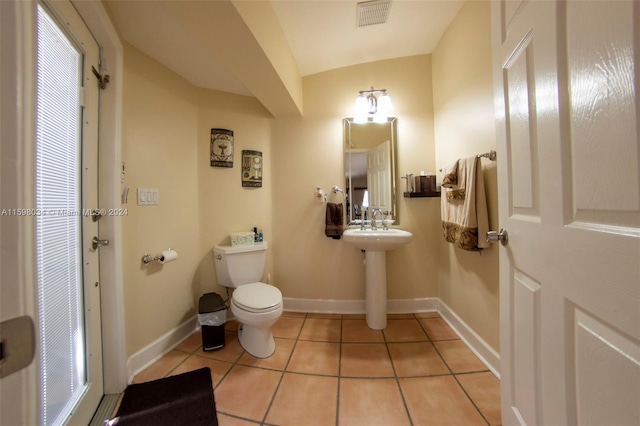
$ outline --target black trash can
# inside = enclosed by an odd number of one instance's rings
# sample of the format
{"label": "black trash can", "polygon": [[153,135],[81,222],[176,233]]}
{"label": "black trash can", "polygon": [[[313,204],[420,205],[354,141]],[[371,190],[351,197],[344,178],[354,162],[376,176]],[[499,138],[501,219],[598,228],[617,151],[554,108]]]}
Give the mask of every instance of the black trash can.
{"label": "black trash can", "polygon": [[206,293],[199,298],[199,312],[198,319],[201,326],[203,350],[210,351],[223,348],[225,344],[225,331],[226,313],[227,309],[221,296],[216,293]]}

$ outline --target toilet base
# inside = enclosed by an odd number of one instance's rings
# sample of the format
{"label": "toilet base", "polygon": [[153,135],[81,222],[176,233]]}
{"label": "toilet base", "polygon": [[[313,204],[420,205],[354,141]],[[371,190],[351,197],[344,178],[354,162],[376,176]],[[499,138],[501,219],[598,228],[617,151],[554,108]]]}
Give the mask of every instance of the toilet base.
{"label": "toilet base", "polygon": [[268,358],[275,352],[275,341],[270,327],[264,328],[259,328],[241,323],[238,328],[238,338],[243,349],[253,356],[259,358]]}

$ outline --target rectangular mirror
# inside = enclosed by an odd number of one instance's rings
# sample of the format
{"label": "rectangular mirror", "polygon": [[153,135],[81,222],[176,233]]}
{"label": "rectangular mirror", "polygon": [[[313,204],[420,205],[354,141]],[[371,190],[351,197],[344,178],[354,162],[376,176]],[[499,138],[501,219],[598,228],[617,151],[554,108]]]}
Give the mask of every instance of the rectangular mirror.
{"label": "rectangular mirror", "polygon": [[397,163],[397,118],[390,116],[386,122],[378,123],[371,120],[363,123],[356,123],[353,118],[343,118],[343,136],[345,175],[347,202],[346,207],[348,224],[356,224],[363,220],[370,220],[373,209],[380,209],[390,224],[399,224],[396,187]]}

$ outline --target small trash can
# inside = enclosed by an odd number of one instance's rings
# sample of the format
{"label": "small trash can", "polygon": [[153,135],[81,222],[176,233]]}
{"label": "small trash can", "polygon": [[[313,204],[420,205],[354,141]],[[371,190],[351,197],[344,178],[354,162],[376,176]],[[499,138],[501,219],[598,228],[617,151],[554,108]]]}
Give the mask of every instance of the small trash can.
{"label": "small trash can", "polygon": [[221,296],[216,293],[206,293],[201,296],[199,300],[199,312],[198,319],[201,326],[203,351],[210,351],[223,348],[225,344],[225,331],[226,313],[227,309]]}

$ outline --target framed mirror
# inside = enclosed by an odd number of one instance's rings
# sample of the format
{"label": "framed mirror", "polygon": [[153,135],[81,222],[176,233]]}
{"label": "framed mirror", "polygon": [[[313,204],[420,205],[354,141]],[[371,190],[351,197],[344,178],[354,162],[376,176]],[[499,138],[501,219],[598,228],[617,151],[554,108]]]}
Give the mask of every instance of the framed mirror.
{"label": "framed mirror", "polygon": [[397,118],[389,117],[386,122],[379,123],[371,120],[361,123],[355,122],[353,118],[343,118],[343,137],[346,197],[346,211],[348,224],[356,224],[363,220],[370,220],[373,209],[380,209],[390,224],[399,224],[396,184],[397,176]]}

